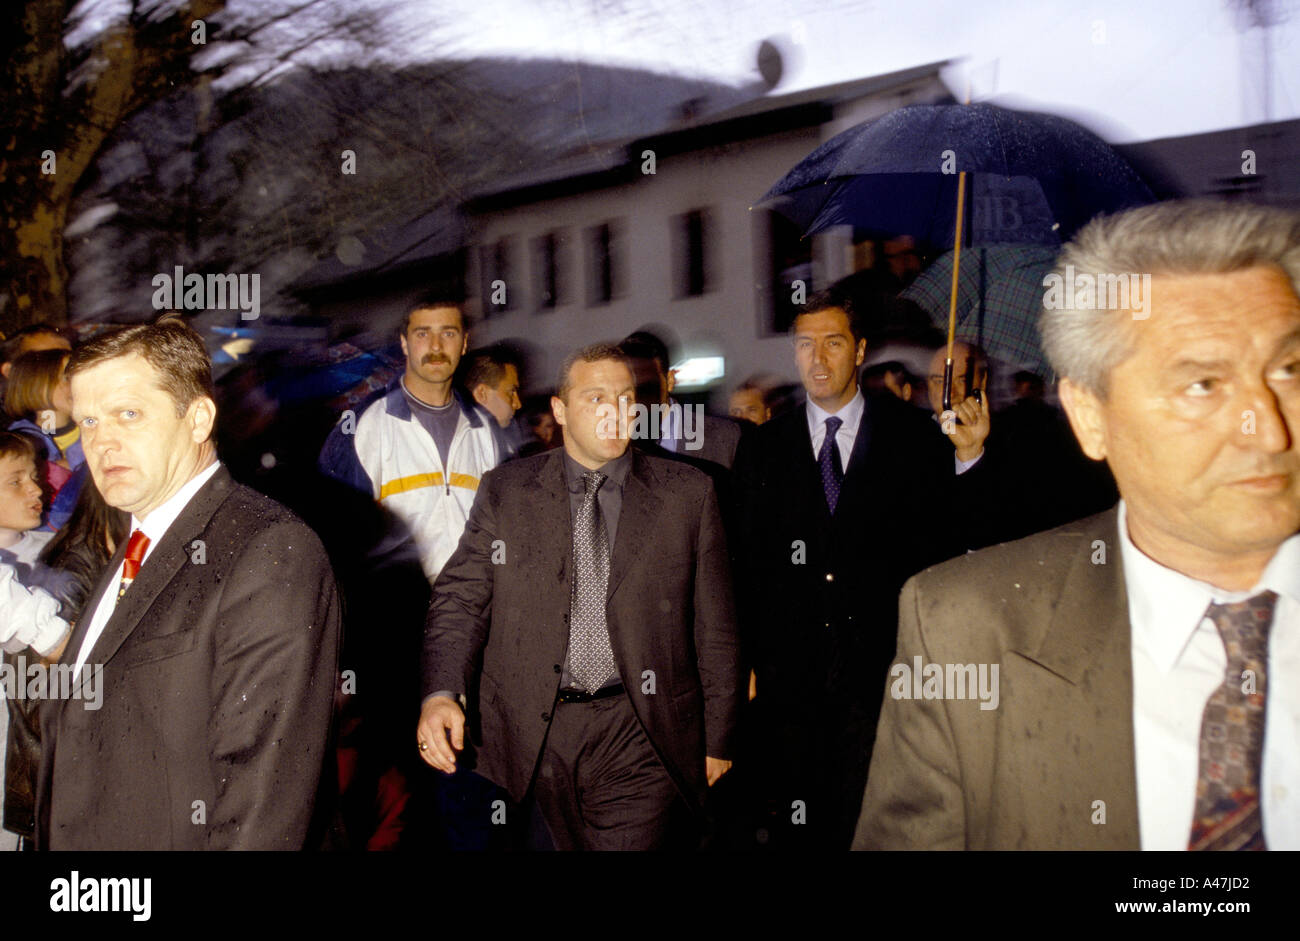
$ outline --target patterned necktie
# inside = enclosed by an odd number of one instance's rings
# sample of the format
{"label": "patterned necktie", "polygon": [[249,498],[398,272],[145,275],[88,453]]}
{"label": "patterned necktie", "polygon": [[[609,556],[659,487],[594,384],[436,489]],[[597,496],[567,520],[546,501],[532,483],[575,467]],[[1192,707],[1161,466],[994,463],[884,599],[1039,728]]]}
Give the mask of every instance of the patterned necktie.
{"label": "patterned necktie", "polygon": [[137,575],[150,540],[141,530],[137,529],[131,534],[127,547],[119,589],[116,600],[119,602]]}
{"label": "patterned necktie", "polygon": [[1242,602],[1222,605],[1210,604],[1205,615],[1213,621],[1221,636],[1228,656],[1224,681],[1207,702],[1202,718],[1196,807],[1189,842],[1189,850],[1267,850],[1262,828],[1259,798],[1265,719],[1266,676],[1269,633],[1278,596],[1274,591],[1265,591]]}
{"label": "patterned necktie", "polygon": [[606,600],[610,563],[609,540],[597,496],[599,489],[608,477],[598,472],[583,473],[585,496],[575,519],[574,532],[574,575],[571,594],[569,653],[570,672],[578,685],[590,693],[600,689],[616,672],[606,619]]}
{"label": "patterned necktie", "polygon": [[836,444],[836,435],[839,427],[843,424],[842,419],[833,416],[826,419],[826,435],[818,456],[821,477],[828,508],[834,514],[840,493],[843,474],[839,450]]}

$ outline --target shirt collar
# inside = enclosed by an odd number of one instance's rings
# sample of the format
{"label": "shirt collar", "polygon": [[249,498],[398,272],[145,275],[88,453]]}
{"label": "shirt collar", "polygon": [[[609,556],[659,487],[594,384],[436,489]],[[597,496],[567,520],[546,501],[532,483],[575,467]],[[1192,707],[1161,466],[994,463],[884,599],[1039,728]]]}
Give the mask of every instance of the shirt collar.
{"label": "shirt collar", "polygon": [[158,543],[195,495],[212,477],[221,465],[218,460],[213,460],[209,465],[193,477],[174,494],[149,514],[147,519],[142,522],[132,514],[132,530],[141,529],[150,540],[147,552]]}
{"label": "shirt collar", "polygon": [[434,406],[420,399],[412,393],[405,384],[404,377],[398,379],[404,396],[407,401],[408,407],[412,407],[443,414],[454,405],[460,404],[456,391],[453,387],[452,395],[444,406]]}
{"label": "shirt collar", "polygon": [[826,419],[833,415],[842,419],[843,423],[841,427],[856,432],[865,408],[865,400],[860,390],[855,388],[855,393],[852,399],[837,412],[833,413],[828,412],[817,405],[809,398],[806,403],[807,407],[806,412],[810,435],[815,435],[824,428]]}
{"label": "shirt collar", "polygon": [[1155,561],[1136,547],[1128,534],[1125,502],[1121,500],[1118,507],[1118,528],[1123,569],[1135,642],[1140,642],[1160,669],[1167,672],[1176,665],[1211,603],[1225,604],[1244,600],[1264,590],[1272,590],[1300,603],[1300,533],[1288,538],[1273,555],[1256,585],[1244,592],[1230,592],[1184,574]]}
{"label": "shirt collar", "polygon": [[[414,398],[405,387],[404,373],[391,385],[385,397],[385,407],[387,414],[402,420],[409,421],[413,419],[413,415],[408,397]],[[460,407],[460,411],[471,427],[478,428],[483,422],[474,403],[471,403],[458,387],[453,386],[452,398]]]}
{"label": "shirt collar", "polygon": [[[621,489],[630,470],[632,459],[632,448],[630,444],[621,456],[605,463],[597,470],[607,476],[609,484]],[[582,476],[591,470],[578,463],[565,451],[563,455],[566,483],[569,490],[573,492],[582,492],[585,488]]]}

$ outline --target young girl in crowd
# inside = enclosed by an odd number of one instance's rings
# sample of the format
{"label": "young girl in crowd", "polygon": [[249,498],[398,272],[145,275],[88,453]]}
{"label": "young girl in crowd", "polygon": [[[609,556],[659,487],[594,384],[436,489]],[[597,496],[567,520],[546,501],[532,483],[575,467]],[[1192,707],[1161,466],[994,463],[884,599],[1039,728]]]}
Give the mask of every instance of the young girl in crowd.
{"label": "young girl in crowd", "polygon": [[9,429],[33,435],[45,444],[45,481],[48,489],[50,505],[47,529],[58,530],[67,522],[85,480],[86,470],[77,426],[72,420],[69,384],[63,374],[69,355],[68,351],[55,349],[30,352],[21,356],[12,364],[3,407],[12,420]]}
{"label": "young girl in crowd", "polygon": [[[86,481],[68,524],[55,534],[32,529],[41,518],[41,501],[37,483],[36,442],[26,435],[0,431],[0,641],[6,661],[17,676],[39,656],[57,660],[71,627],[79,620],[92,590],[129,530],[130,515],[107,505],[91,479]],[[0,832],[0,849],[13,848],[13,833],[31,840],[35,826],[35,784],[41,749],[37,711],[40,700],[10,700],[0,708],[0,782],[3,786],[3,828]],[[3,728],[8,718],[7,744]]]}

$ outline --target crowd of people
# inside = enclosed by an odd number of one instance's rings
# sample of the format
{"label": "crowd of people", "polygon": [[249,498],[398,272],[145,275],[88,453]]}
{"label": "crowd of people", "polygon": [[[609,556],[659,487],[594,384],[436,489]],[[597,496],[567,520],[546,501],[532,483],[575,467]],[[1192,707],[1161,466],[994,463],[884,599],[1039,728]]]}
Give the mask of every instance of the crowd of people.
{"label": "crowd of people", "polygon": [[[873,309],[846,283],[807,298],[790,325],[797,398],[775,377],[757,375],[735,385],[724,418],[678,397],[669,346],[648,329],[570,352],[546,398],[520,399],[523,365],[498,346],[475,352],[462,299],[432,294],[410,304],[397,336],[406,367],[389,389],[339,419],[315,453],[315,472],[275,500],[233,476],[216,434],[223,417],[203,340],[175,314],[73,344],[55,327],[27,327],[0,346],[9,430],[0,433],[0,637],[7,653],[4,840],[48,849],[278,849],[1031,848],[1300,846],[1300,799],[1282,788],[1300,757],[1290,655],[1300,626],[1300,218],[1282,210],[1191,201],[1167,203],[1093,221],[1061,253],[1062,271],[1151,273],[1157,285],[1150,317],[1089,302],[1044,312],[1040,328],[1065,412],[1049,403],[1043,376],[1017,372],[1013,404],[992,408],[990,356],[971,341],[936,348],[925,376],[879,355],[866,369]],[[1250,633],[1244,621],[1273,623],[1274,648]],[[1242,693],[1242,668],[1259,680]]]}

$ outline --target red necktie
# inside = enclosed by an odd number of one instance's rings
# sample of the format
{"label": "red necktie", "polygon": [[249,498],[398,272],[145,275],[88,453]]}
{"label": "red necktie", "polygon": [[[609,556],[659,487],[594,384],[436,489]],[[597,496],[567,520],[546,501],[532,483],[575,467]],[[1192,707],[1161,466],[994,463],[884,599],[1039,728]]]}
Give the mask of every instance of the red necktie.
{"label": "red necktie", "polygon": [[117,600],[121,599],[137,575],[150,541],[142,530],[137,529],[132,533],[128,542],[127,550],[123,565],[123,570]]}

